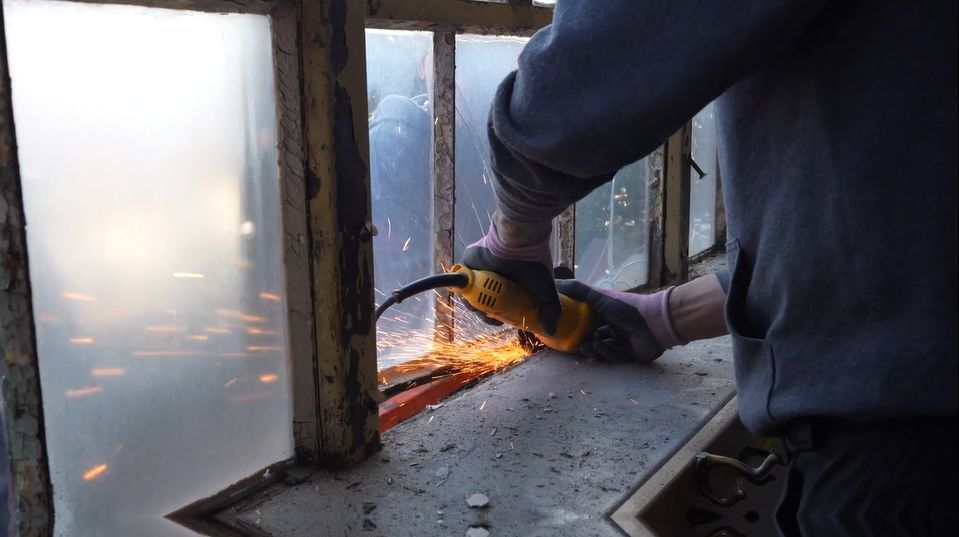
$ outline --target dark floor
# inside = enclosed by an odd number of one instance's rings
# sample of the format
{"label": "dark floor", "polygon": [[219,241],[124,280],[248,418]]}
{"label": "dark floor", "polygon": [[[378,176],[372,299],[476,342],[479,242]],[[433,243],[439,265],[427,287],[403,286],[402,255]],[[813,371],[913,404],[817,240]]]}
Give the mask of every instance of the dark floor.
{"label": "dark floor", "polygon": [[[485,526],[493,536],[621,536],[606,516],[731,397],[734,388],[729,339],[721,338],[672,350],[652,366],[599,363],[552,352],[539,354],[456,395],[432,411],[428,411],[384,434],[382,453],[353,470],[336,474],[321,472],[243,513],[239,518],[274,536],[325,536],[384,535],[397,536],[464,535],[471,526]],[[482,509],[468,507],[466,498],[477,492],[489,496],[489,507]]]}

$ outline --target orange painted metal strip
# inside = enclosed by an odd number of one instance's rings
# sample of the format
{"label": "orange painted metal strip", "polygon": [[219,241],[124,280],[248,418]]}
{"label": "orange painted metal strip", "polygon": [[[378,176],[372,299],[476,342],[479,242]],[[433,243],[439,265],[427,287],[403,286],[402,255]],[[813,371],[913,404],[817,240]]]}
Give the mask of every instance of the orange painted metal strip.
{"label": "orange painted metal strip", "polygon": [[477,372],[459,372],[404,391],[382,402],[379,406],[380,432],[384,432],[396,425],[414,416],[421,411],[428,405],[437,403],[481,375]]}

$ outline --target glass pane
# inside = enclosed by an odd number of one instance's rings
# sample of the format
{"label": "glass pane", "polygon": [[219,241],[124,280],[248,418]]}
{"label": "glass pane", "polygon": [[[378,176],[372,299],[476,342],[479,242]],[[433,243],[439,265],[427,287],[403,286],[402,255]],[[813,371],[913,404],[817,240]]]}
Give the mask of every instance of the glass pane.
{"label": "glass pane", "polygon": [[458,35],[456,42],[456,102],[455,143],[456,204],[455,225],[456,229],[455,258],[459,258],[466,246],[481,238],[489,228],[491,215],[495,210],[495,201],[491,179],[493,174],[490,163],[487,124],[490,107],[495,91],[506,75],[516,69],[518,57],[528,39],[512,37]]}
{"label": "glass pane", "polygon": [[[487,36],[463,34],[456,37],[456,72],[455,171],[456,179],[455,192],[456,196],[454,258],[459,260],[465,247],[479,239],[487,232],[495,207],[487,130],[487,124],[490,107],[495,91],[504,78],[518,67],[518,57],[528,39],[508,36]],[[475,316],[458,303],[455,314],[457,338],[467,338],[502,330],[479,322]]]}
{"label": "glass pane", "polygon": [[[429,93],[432,89],[432,34],[425,32],[366,30],[369,108],[371,112],[369,126],[373,219],[379,232],[373,241],[376,299],[379,303],[394,289],[426,276],[432,272],[433,237],[431,231],[432,216],[431,155],[432,124]],[[417,295],[394,306],[377,323],[378,367],[382,369],[422,355],[430,348],[433,338],[434,303],[431,294]]]}
{"label": "glass pane", "polygon": [[599,187],[578,203],[576,208],[575,265],[576,277],[591,284],[606,288],[625,290],[633,289],[647,283],[648,279],[648,170],[647,161],[643,159],[620,170],[611,182]]}
{"label": "glass pane", "polygon": [[160,517],[292,455],[290,390],[288,379],[276,124],[270,21],[266,16],[209,14],[138,7],[29,0],[3,0],[28,233],[28,242],[57,535],[180,535],[193,534]]}
{"label": "glass pane", "polygon": [[711,103],[693,118],[692,143],[692,158],[705,174],[702,178],[695,168],[691,170],[690,214],[689,233],[689,256],[695,255],[713,246],[715,238],[716,178],[718,173],[717,158],[717,142],[715,116],[715,105]]}

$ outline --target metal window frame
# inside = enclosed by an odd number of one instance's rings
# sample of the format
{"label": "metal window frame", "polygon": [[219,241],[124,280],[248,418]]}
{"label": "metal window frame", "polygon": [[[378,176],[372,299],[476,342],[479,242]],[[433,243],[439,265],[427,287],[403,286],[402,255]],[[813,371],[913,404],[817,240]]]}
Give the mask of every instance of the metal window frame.
{"label": "metal window frame", "polygon": [[[364,3],[359,0],[70,0],[87,3],[118,4],[219,13],[245,13],[269,15],[271,22],[276,90],[285,277],[292,382],[294,459],[273,464],[273,477],[249,477],[236,486],[170,515],[204,516],[233,496],[237,487],[248,489],[269,481],[293,463],[340,465],[361,461],[380,448],[377,406],[382,396],[376,387],[376,361],[373,329],[372,224],[370,213],[364,25]],[[18,508],[19,535],[50,535],[54,522],[51,484],[46,456],[41,389],[31,297],[23,205],[7,59],[3,8],[0,4],[0,338],[5,371],[3,415],[11,445],[13,495]]]}

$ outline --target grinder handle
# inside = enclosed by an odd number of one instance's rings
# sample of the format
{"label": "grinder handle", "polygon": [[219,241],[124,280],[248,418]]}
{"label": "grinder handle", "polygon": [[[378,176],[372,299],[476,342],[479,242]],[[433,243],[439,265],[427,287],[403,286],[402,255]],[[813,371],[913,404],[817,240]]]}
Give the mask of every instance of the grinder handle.
{"label": "grinder handle", "polygon": [[594,332],[598,323],[587,304],[559,294],[562,310],[554,335],[546,334],[539,320],[539,309],[537,301],[524,289],[510,280],[494,272],[483,270],[474,270],[460,264],[452,266],[450,271],[467,275],[468,281],[465,287],[449,289],[453,292],[459,294],[478,310],[491,317],[515,327],[532,332],[545,344],[551,348],[564,352],[576,352],[583,340]]}

